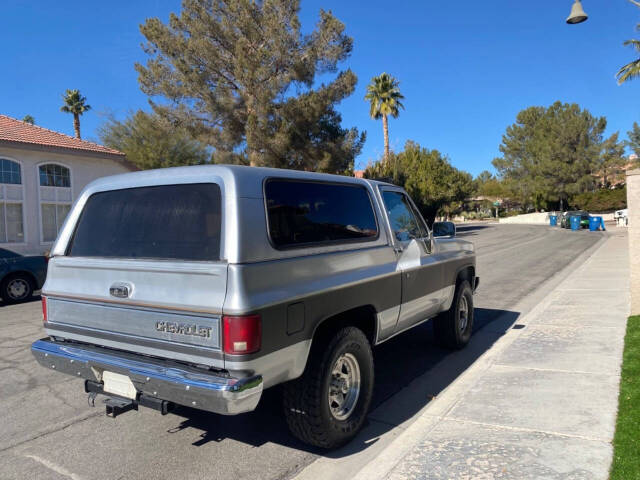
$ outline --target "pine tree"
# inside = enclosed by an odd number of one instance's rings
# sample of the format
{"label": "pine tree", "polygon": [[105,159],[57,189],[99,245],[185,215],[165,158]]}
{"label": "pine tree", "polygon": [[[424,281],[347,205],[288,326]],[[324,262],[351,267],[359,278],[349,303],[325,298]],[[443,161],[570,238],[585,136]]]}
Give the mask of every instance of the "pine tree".
{"label": "pine tree", "polygon": [[634,122],[631,130],[627,132],[628,138],[626,145],[629,146],[638,157],[640,157],[640,125],[636,122]]}
{"label": "pine tree", "polygon": [[619,133],[615,132],[610,137],[603,141],[601,153],[596,163],[595,173],[601,178],[601,187],[609,187],[614,181],[618,180],[623,172],[623,168],[627,162],[625,155],[625,147],[624,142],[619,141]]}
{"label": "pine tree", "polygon": [[514,192],[525,206],[531,205],[538,209],[547,207],[549,203],[558,202],[561,210],[567,203],[568,198],[576,194],[591,190],[595,187],[594,174],[598,167],[603,141],[602,136],[607,124],[605,117],[595,117],[586,109],[582,109],[576,104],[565,104],[557,102],[548,107],[530,107],[520,112],[517,116],[516,123],[508,127],[500,145],[502,157],[494,159],[493,164],[510,189]]}
{"label": "pine tree", "polygon": [[338,72],[338,64],[351,54],[353,40],[344,33],[344,25],[329,12],[320,10],[320,18],[312,33],[303,35],[298,17],[299,0],[183,0],[181,15],[171,14],[168,25],[155,18],[148,19],[140,28],[148,43],[143,47],[150,58],[145,65],[136,64],[142,90],[149,95],[165,97],[166,102],[152,104],[156,113],[185,128],[197,139],[215,148],[215,161],[327,171],[344,171],[352,168],[354,158],[360,151],[365,138],[355,129],[343,129],[335,105],[353,92],[357,79],[351,70],[340,71],[329,83],[316,86],[316,76]]}

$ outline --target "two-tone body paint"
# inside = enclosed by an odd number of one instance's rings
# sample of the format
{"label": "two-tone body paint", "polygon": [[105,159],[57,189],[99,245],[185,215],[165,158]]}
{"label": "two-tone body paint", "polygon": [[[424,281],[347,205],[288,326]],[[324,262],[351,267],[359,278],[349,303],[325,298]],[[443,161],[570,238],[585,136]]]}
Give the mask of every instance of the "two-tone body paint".
{"label": "two-tone body paint", "polygon": [[[142,172],[107,178],[90,184],[76,202],[53,249],[49,275],[43,291],[52,300],[59,300],[62,311],[46,324],[47,333],[53,336],[228,370],[238,376],[262,375],[267,387],[302,375],[315,331],[322,322],[337,314],[358,307],[370,307],[376,316],[375,344],[448,308],[453,297],[457,271],[476,267],[472,244],[460,240],[442,241],[429,238],[415,240],[404,246],[397,245],[391,233],[379,190],[385,184],[347,177],[270,169],[221,166],[205,166]],[[76,223],[89,196],[100,191],[154,185],[217,182],[223,194],[221,254],[220,262],[188,262],[167,260],[79,258],[65,256]],[[366,188],[371,198],[379,228],[379,235],[371,241],[278,250],[269,241],[263,194],[263,183],[271,177],[356,184]],[[262,322],[262,345],[259,352],[249,355],[231,355],[221,352],[221,315],[260,314]],[[216,332],[218,338],[207,341],[156,329],[157,322],[168,321],[174,321],[203,326]],[[117,299],[109,295],[109,286],[123,281],[132,286],[130,297]],[[110,314],[133,320],[135,325],[108,319]],[[296,319],[292,327],[291,311],[296,311]]]}

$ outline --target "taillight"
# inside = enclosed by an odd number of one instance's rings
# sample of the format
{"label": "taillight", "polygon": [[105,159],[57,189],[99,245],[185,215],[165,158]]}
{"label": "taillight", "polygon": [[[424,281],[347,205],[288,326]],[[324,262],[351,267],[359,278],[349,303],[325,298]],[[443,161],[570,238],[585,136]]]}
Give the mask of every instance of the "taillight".
{"label": "taillight", "polygon": [[261,320],[259,315],[250,315],[248,316],[223,316],[224,349],[225,353],[234,354],[244,354],[253,353],[259,351],[261,347]]}
{"label": "taillight", "polygon": [[47,298],[46,296],[42,296],[41,298],[42,306],[43,317],[43,321],[45,324],[48,320],[47,319]]}

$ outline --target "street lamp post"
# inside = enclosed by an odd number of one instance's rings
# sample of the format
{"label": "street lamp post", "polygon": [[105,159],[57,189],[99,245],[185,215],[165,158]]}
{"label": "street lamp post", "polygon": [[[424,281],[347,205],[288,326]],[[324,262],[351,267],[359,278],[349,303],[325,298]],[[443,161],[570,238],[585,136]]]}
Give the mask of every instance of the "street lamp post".
{"label": "street lamp post", "polygon": [[587,20],[588,18],[587,14],[584,11],[580,0],[575,0],[573,6],[572,4],[571,12],[569,16],[566,21],[569,24],[576,24],[581,23]]}

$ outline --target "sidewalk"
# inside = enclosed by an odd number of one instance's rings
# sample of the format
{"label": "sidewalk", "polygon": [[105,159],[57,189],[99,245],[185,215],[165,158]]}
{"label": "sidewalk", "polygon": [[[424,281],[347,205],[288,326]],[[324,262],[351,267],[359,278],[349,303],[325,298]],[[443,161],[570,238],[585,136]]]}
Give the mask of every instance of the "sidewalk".
{"label": "sidewalk", "polygon": [[612,441],[615,425],[620,367],[628,308],[628,251],[627,236],[614,231],[593,254],[505,335],[453,384],[419,414],[419,418],[364,467],[355,478],[362,480],[420,478],[428,479],[567,478],[607,479],[612,457]]}

